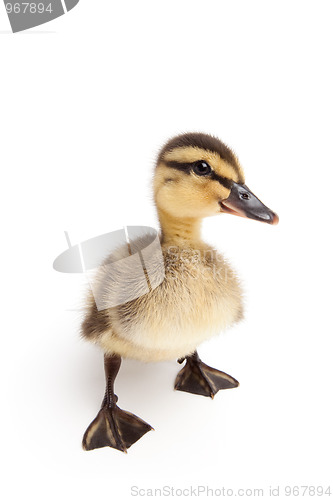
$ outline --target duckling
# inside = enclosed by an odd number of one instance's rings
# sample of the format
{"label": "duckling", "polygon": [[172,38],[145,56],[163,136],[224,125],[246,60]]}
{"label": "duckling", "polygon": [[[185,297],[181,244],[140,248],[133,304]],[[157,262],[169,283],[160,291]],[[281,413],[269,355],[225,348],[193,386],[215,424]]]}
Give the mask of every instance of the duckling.
{"label": "duckling", "polygon": [[[104,361],[106,380],[106,390],[101,409],[86,431],[83,438],[83,449],[90,450],[106,446],[125,451],[153,427],[133,414],[119,408],[114,390],[114,383],[121,364],[121,358],[130,358],[146,362],[152,362],[177,359],[180,364],[185,363],[176,378],[174,389],[213,398],[219,390],[238,387],[239,383],[235,378],[202,362],[197,352],[198,345],[239,321],[243,316],[242,293],[237,276],[221,254],[201,239],[200,232],[201,221],[205,217],[220,214],[232,214],[272,224],[278,224],[278,216],[264,205],[246,186],[242,167],[235,153],[216,137],[201,133],[186,133],[170,139],[159,152],[154,173],[154,198],[161,230],[160,240],[166,274],[161,284],[140,297],[117,306],[98,311],[92,294],[88,298],[88,309],[82,325],[82,334],[84,338],[99,345],[104,352]],[[98,279],[107,296],[108,275],[102,266]],[[128,248],[120,248],[117,257],[128,256]]]}

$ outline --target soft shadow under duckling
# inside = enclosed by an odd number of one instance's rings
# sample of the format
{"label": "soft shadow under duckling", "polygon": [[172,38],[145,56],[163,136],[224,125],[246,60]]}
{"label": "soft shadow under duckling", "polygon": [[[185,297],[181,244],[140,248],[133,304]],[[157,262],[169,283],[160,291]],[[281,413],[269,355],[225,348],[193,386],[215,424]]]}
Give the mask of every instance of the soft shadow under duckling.
{"label": "soft shadow under duckling", "polygon": [[[242,294],[237,277],[222,256],[213,248],[201,240],[200,227],[202,218],[222,213],[233,214],[272,224],[278,224],[278,216],[264,205],[246,186],[243,171],[235,154],[216,137],[200,133],[189,133],[175,137],[165,144],[158,156],[154,178],[154,196],[161,228],[161,244],[165,268],[165,277],[161,284],[144,295],[118,306],[98,311],[93,296],[89,296],[88,311],[82,326],[82,334],[86,339],[98,344],[105,354],[106,392],[100,412],[85,432],[82,446],[87,450],[108,446],[124,451],[153,427],[138,417],[119,408],[114,390],[114,382],[120,367],[122,356],[148,362],[176,359],[181,363],[186,362],[176,378],[175,389],[205,396],[213,397],[219,390],[237,387],[239,382],[230,375],[208,366],[201,361],[196,350],[199,344],[242,319]],[[99,275],[99,281],[107,281],[107,273]],[[129,254],[124,247],[124,256]]]}

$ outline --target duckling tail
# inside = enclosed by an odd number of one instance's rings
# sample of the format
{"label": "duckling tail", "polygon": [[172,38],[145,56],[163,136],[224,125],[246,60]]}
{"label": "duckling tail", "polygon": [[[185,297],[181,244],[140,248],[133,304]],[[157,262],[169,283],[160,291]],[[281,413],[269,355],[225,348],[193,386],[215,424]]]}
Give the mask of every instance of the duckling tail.
{"label": "duckling tail", "polygon": [[149,424],[132,413],[125,411],[115,405],[111,407],[103,406],[95,419],[91,422],[84,435],[82,445],[84,450],[91,450],[108,446],[124,452],[147,432],[153,429]]}

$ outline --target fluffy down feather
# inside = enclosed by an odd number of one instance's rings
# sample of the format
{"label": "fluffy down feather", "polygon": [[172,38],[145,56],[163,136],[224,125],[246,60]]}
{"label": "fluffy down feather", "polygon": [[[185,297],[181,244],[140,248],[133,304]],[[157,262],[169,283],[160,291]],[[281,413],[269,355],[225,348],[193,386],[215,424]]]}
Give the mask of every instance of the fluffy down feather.
{"label": "fluffy down feather", "polygon": [[[96,343],[108,354],[117,354],[121,356],[149,362],[173,359],[191,354],[199,344],[217,334],[242,318],[242,305],[241,292],[238,279],[225,259],[210,246],[201,242],[194,245],[174,246],[164,243],[162,247],[165,269],[165,278],[161,284],[138,298],[117,306],[98,311],[92,292],[88,296],[86,316],[82,325],[82,334],[86,339]],[[136,278],[136,274],[125,269],[117,281],[118,292],[114,288],[114,280],[110,278],[107,264],[128,257],[128,248],[124,246],[107,258],[97,273],[96,280],[100,295],[104,297],[107,305],[108,296],[123,291],[130,286],[132,292],[142,292],[142,280]],[[157,261],[150,273],[159,272]],[[139,245],[144,247],[144,241],[140,240]]]}

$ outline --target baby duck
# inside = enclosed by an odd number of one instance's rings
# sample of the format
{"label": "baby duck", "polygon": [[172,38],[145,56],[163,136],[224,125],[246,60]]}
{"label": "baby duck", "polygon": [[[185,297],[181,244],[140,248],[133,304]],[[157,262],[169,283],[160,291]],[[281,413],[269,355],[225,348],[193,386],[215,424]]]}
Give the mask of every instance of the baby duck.
{"label": "baby duck", "polygon": [[[219,390],[237,387],[239,382],[230,375],[206,365],[200,359],[196,350],[199,344],[242,319],[242,294],[238,280],[230,266],[216,250],[201,240],[200,233],[201,220],[205,217],[225,213],[246,217],[271,224],[278,224],[278,216],[264,205],[246,186],[242,168],[234,152],[217,138],[203,133],[186,133],[173,138],[166,143],[159,153],[154,174],[154,197],[161,229],[160,239],[166,275],[160,285],[140,297],[120,305],[99,311],[91,294],[89,298],[87,314],[82,325],[83,337],[98,344],[104,351],[106,382],[106,391],[101,410],[85,432],[83,439],[83,449],[88,450],[108,446],[124,451],[151,429],[150,425],[135,415],[119,408],[114,390],[114,382],[120,367],[122,357],[135,359],[147,362],[177,359],[179,363],[187,362],[176,377],[175,389],[205,396],[213,397]],[[102,269],[98,278],[106,294],[108,275]],[[128,257],[128,249],[123,248],[123,255]],[[117,258],[122,256],[121,248]]]}

